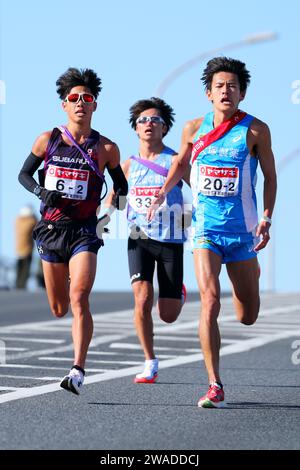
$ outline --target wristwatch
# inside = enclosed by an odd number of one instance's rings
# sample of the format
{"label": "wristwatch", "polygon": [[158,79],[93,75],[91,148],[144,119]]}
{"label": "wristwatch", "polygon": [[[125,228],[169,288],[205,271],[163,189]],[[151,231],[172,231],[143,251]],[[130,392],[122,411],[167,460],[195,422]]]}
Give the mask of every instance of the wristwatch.
{"label": "wristwatch", "polygon": [[40,186],[38,185],[34,188],[33,192],[39,199],[42,192],[43,188]]}

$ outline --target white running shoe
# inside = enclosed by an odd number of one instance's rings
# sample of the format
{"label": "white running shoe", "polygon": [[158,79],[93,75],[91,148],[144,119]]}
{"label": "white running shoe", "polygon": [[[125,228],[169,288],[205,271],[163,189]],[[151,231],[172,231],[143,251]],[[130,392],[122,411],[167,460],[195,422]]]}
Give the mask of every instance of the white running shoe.
{"label": "white running shoe", "polygon": [[158,377],[158,366],[159,362],[158,359],[152,359],[150,360],[145,360],[145,364],[144,371],[141,373],[136,375],[135,380],[134,378],[134,383],[155,383],[155,382]]}
{"label": "white running shoe", "polygon": [[70,371],[68,375],[63,378],[60,384],[60,386],[66,390],[71,392],[77,395],[79,395],[83,384],[84,382],[84,374],[80,371],[77,369],[73,367]]}

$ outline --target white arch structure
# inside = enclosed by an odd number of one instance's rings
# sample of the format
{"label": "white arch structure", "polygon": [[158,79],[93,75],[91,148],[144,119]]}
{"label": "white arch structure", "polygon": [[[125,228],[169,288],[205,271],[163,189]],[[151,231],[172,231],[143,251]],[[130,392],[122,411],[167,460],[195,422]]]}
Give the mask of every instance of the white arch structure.
{"label": "white arch structure", "polygon": [[158,86],[154,92],[153,96],[158,97],[163,97],[166,91],[173,82],[181,75],[186,71],[205,59],[221,53],[225,51],[234,49],[239,48],[246,45],[251,45],[263,42],[277,39],[278,35],[274,32],[260,32],[247,36],[240,40],[202,53],[198,55],[187,61],[170,72]]}

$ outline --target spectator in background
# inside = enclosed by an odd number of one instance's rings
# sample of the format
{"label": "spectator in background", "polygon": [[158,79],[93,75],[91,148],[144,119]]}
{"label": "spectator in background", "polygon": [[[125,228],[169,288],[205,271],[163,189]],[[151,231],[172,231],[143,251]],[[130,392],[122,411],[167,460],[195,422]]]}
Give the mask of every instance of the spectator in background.
{"label": "spectator in background", "polygon": [[37,223],[37,219],[31,206],[27,205],[22,207],[15,221],[15,229],[16,251],[17,256],[16,273],[16,289],[26,289],[28,279],[30,275],[30,270],[32,258],[33,244],[32,232],[35,225]]}

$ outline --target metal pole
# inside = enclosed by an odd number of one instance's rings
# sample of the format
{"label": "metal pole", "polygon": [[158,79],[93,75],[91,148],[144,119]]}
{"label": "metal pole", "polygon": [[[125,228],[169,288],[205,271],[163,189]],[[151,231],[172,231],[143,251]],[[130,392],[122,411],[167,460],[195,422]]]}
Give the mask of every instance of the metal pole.
{"label": "metal pole", "polygon": [[[272,225],[272,235],[271,244],[268,248],[267,265],[267,284],[266,286],[268,291],[274,292],[276,289],[275,275],[276,265],[276,217],[274,217]],[[300,155],[300,147],[294,150],[290,153],[277,162],[276,168],[278,176],[282,173],[282,171]]]}

